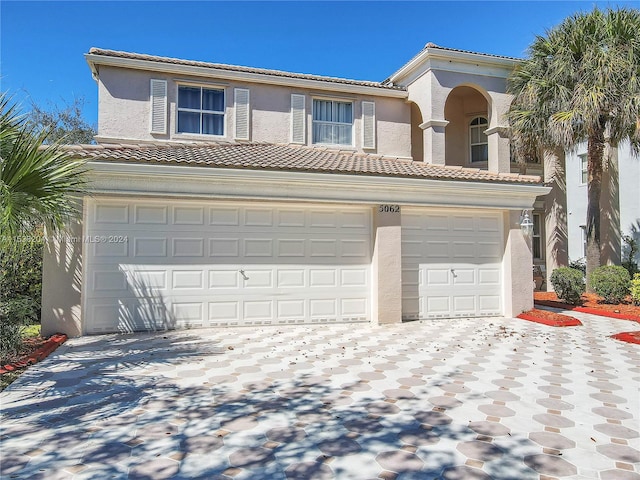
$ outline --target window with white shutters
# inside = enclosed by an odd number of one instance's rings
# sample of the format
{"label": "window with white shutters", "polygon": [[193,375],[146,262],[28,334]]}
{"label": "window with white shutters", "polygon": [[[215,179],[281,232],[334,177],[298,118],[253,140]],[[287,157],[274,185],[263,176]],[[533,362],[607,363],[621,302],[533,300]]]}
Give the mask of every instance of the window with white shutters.
{"label": "window with white shutters", "polygon": [[235,138],[239,140],[249,140],[250,104],[249,106],[250,94],[248,89],[235,88],[234,91],[235,119]]}
{"label": "window with white shutters", "polygon": [[150,79],[150,103],[151,109],[150,132],[157,134],[167,134],[167,80]]}
{"label": "window with white shutters", "polygon": [[362,146],[366,149],[375,149],[376,145],[375,126],[375,102],[363,101],[362,104]]}
{"label": "window with white shutters", "polygon": [[306,115],[305,108],[305,95],[295,94],[291,94],[291,143],[305,144],[306,139],[305,130],[305,119]]}

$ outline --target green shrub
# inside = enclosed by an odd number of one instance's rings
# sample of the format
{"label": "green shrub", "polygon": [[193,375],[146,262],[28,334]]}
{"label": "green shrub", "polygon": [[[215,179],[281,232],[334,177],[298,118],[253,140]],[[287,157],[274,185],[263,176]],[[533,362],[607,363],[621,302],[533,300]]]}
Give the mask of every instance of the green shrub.
{"label": "green shrub", "polygon": [[583,273],[579,270],[567,267],[561,267],[552,271],[551,282],[554,290],[559,299],[561,299],[571,304],[575,305],[579,303],[582,295],[585,291],[585,285]]}
{"label": "green shrub", "polygon": [[640,273],[636,273],[631,281],[631,285],[630,290],[631,295],[634,305],[640,306]]}
{"label": "green shrub", "polygon": [[27,296],[19,296],[11,299],[4,299],[0,301],[0,360],[3,362],[20,351],[23,343],[22,334],[27,325],[31,324],[38,321],[38,316],[39,304],[31,298]]}
{"label": "green shrub", "polygon": [[590,283],[595,293],[602,297],[605,303],[615,304],[623,301],[629,293],[630,280],[630,276],[627,270],[620,266],[614,266],[610,265],[599,267],[592,272],[590,278]]}

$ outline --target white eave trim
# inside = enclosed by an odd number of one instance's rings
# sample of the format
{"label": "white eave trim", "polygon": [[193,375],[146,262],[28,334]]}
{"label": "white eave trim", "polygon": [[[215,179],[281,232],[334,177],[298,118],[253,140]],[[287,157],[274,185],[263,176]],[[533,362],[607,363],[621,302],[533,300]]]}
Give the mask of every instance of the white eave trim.
{"label": "white eave trim", "polygon": [[495,208],[511,210],[531,209],[537,196],[548,194],[551,188],[540,185],[454,181],[399,177],[390,177],[328,173],[299,172],[217,168],[167,165],[136,164],[90,161],[90,188],[93,193],[144,196],[162,196],[279,201],[340,202],[366,204],[391,203],[404,205],[465,207],[470,208]]}
{"label": "white eave trim", "polygon": [[477,53],[459,52],[434,48],[426,48],[406,64],[388,78],[385,82],[393,84],[400,84],[402,79],[407,77],[415,70],[428,60],[443,60],[448,62],[452,62],[470,64],[480,67],[497,68],[511,71],[518,62],[518,60],[491,56]]}
{"label": "white eave trim", "polygon": [[373,86],[357,85],[312,79],[285,77],[263,73],[241,72],[209,67],[189,65],[182,65],[137,59],[113,57],[103,55],[85,54],[85,58],[91,69],[94,79],[98,78],[99,71],[98,66],[103,65],[165,73],[175,75],[189,75],[201,77],[213,77],[233,81],[259,83],[338,92],[366,95],[380,97],[407,98],[409,94],[405,91]]}

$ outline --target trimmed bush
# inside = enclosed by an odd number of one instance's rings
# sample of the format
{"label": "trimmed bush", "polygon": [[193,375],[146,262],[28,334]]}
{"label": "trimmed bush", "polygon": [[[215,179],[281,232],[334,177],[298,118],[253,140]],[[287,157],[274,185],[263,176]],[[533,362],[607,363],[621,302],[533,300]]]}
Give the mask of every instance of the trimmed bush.
{"label": "trimmed bush", "polygon": [[630,291],[633,303],[637,306],[640,306],[640,273],[636,273],[631,281]]}
{"label": "trimmed bush", "polygon": [[609,265],[599,267],[592,272],[590,278],[590,284],[596,294],[603,297],[605,303],[614,304],[621,303],[629,293],[630,279],[629,273],[624,267],[618,266]]}
{"label": "trimmed bush", "polygon": [[585,285],[583,273],[579,270],[567,267],[561,267],[552,271],[551,279],[551,283],[558,298],[563,300],[570,304],[576,305],[580,302],[581,296],[585,291]]}

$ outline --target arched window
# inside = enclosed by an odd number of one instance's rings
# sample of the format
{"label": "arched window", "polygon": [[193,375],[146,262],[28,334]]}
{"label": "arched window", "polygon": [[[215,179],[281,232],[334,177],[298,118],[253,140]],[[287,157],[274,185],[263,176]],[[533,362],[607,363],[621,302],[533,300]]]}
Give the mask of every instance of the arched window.
{"label": "arched window", "polygon": [[479,116],[473,119],[470,124],[470,156],[471,162],[488,162],[488,142],[486,134],[484,132],[488,127],[488,121],[486,117]]}

